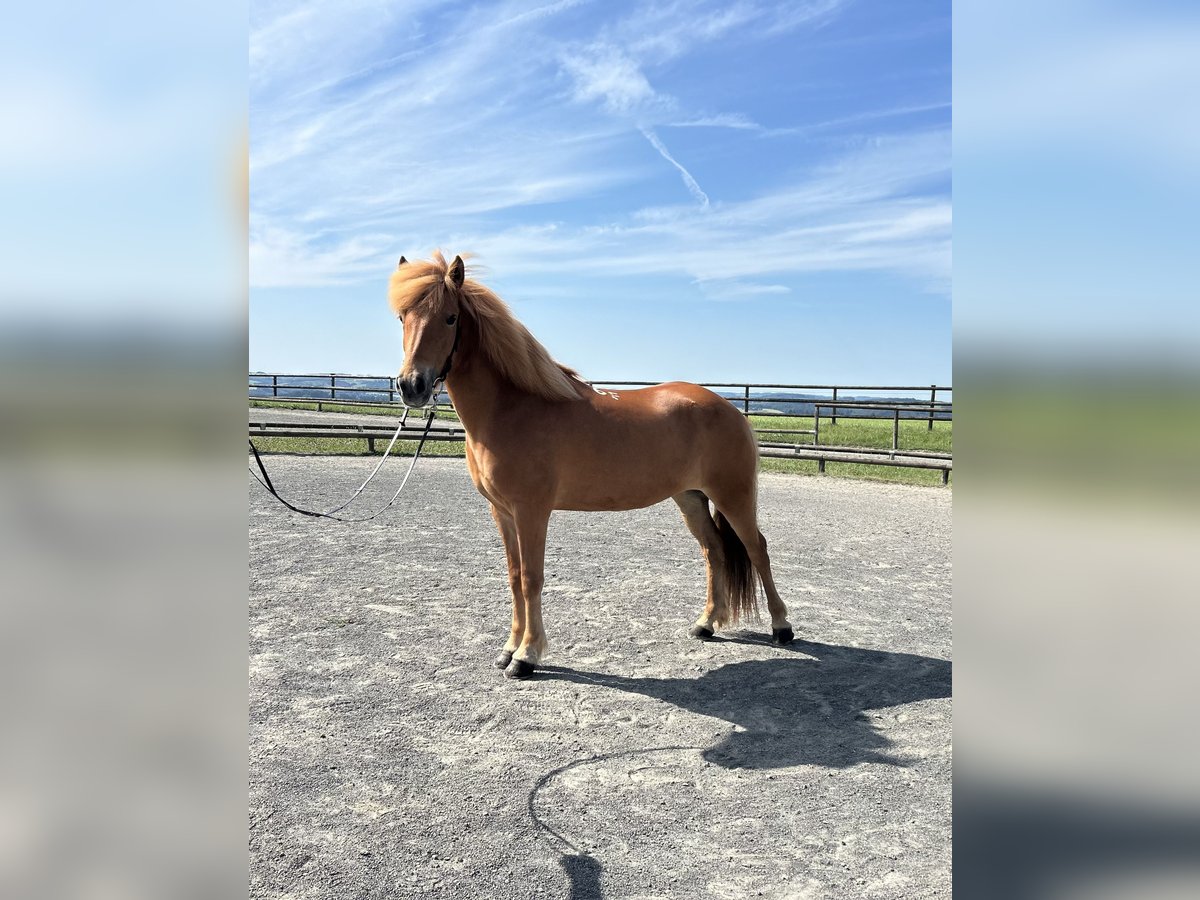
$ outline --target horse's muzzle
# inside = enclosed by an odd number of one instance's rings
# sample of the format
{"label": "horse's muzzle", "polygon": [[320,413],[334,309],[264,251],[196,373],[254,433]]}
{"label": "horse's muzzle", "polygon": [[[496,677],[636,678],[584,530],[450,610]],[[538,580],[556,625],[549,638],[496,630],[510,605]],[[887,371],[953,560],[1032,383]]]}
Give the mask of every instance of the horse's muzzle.
{"label": "horse's muzzle", "polygon": [[430,402],[434,386],[434,379],[431,372],[418,371],[406,376],[397,376],[395,381],[403,402],[406,406],[414,408],[426,406]]}

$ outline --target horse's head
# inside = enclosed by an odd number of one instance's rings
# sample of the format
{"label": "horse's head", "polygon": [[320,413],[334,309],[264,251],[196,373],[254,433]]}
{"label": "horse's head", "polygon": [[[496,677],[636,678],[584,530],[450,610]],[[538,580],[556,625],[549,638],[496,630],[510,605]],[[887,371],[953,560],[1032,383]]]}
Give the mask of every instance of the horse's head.
{"label": "horse's head", "polygon": [[463,259],[457,255],[450,264],[439,251],[430,262],[409,263],[402,257],[389,285],[389,302],[403,324],[404,363],[395,381],[405,405],[412,407],[424,406],[430,402],[437,383],[448,373],[457,344],[461,311],[461,292],[465,275]]}

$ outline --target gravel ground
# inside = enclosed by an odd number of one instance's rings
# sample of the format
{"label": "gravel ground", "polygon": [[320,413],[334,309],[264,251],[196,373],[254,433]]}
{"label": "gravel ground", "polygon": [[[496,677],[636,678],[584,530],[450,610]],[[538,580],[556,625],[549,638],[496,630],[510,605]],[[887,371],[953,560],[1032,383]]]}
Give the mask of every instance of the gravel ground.
{"label": "gravel ground", "polygon": [[[951,746],[951,493],[940,489],[764,473],[760,483],[761,523],[798,640],[785,650],[766,643],[769,624],[752,624],[706,644],[685,636],[703,604],[704,574],[699,551],[672,503],[627,513],[555,513],[548,543],[544,616],[551,647],[544,669],[530,682],[508,682],[491,661],[507,635],[509,603],[502,545],[460,459],[424,459],[400,503],[371,524],[346,525],[292,515],[250,482],[250,896],[258,898],[678,898],[938,897],[950,895]],[[356,488],[375,460],[273,456],[266,460],[276,484],[293,500],[332,507]],[[391,496],[401,467],[388,464],[361,504],[365,515]]]}

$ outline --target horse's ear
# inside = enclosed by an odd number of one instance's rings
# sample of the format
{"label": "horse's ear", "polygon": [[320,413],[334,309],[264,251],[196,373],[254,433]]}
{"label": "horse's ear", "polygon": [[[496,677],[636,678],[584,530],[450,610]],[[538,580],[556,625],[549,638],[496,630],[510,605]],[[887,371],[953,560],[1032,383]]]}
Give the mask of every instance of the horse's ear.
{"label": "horse's ear", "polygon": [[402,255],[399,260],[398,264],[398,268],[404,266],[407,262],[406,258]]}
{"label": "horse's ear", "polygon": [[465,276],[465,270],[464,263],[461,256],[456,256],[449,268],[447,274],[447,279],[454,287],[461,288],[463,284]]}

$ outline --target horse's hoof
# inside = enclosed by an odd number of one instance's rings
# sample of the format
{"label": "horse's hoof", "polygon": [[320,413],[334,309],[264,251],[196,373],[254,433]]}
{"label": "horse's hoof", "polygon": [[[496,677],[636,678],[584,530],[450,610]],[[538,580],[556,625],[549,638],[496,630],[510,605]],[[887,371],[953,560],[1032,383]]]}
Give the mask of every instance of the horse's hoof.
{"label": "horse's hoof", "polygon": [[708,640],[714,638],[714,631],[711,629],[701,625],[695,625],[690,629],[689,634],[691,637],[703,640]]}
{"label": "horse's hoof", "polygon": [[783,627],[785,628],[772,629],[772,642],[780,646],[784,646],[790,643],[794,640],[794,633],[792,627]]}
{"label": "horse's hoof", "polygon": [[535,668],[534,664],[528,662],[523,660],[513,659],[505,669],[504,673],[506,677],[521,680],[528,679],[534,674]]}
{"label": "horse's hoof", "polygon": [[512,661],[513,651],[503,650],[496,658],[494,662],[497,668],[506,669]]}

